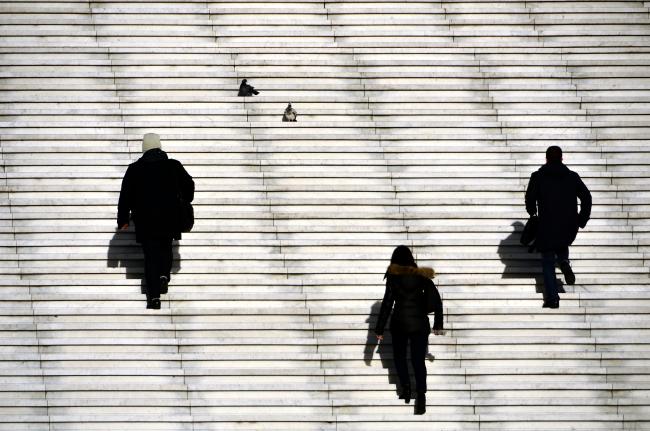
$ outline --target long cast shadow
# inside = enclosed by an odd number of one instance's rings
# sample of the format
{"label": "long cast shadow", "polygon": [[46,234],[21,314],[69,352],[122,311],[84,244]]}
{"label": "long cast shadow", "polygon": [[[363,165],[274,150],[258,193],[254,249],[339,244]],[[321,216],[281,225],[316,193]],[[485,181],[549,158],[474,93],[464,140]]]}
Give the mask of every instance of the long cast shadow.
{"label": "long cast shadow", "polygon": [[[389,384],[394,384],[396,393],[397,393],[399,382],[394,364],[390,330],[384,331],[384,341],[377,340],[374,332],[376,321],[380,311],[382,301],[378,300],[371,307],[368,319],[364,322],[368,323],[367,338],[366,344],[364,350],[364,361],[367,366],[371,366],[376,352],[379,356],[383,369],[388,370],[388,380]],[[433,354],[427,352],[426,359],[431,363],[435,358]],[[389,327],[390,318],[386,326]]]}
{"label": "long cast shadow", "polygon": [[367,339],[364,351],[364,361],[367,366],[371,366],[376,352],[379,356],[383,369],[388,370],[388,383],[395,385],[395,391],[397,394],[398,386],[398,380],[396,370],[394,366],[392,347],[390,343],[390,331],[385,331],[383,341],[378,341],[374,332],[376,322],[380,311],[382,300],[375,302],[372,306],[367,320],[368,326]]}
{"label": "long cast shadow", "polygon": [[[513,230],[507,237],[500,241],[497,252],[504,266],[504,270],[502,274],[502,279],[530,279],[535,280],[536,292],[543,294],[544,290],[543,275],[542,277],[540,255],[537,251],[529,252],[528,248],[519,242],[524,226],[523,222],[517,221],[512,224]],[[559,292],[565,292],[562,281],[563,280],[557,279]]]}
{"label": "long cast shadow", "polygon": [[[135,235],[133,231],[116,231],[109,243],[107,255],[107,268],[125,268],[126,279],[141,279],[141,293],[146,295],[146,287],[144,279],[143,260],[143,256],[141,246],[135,240]],[[172,270],[172,274],[177,274],[181,268],[181,259],[178,241],[174,241],[172,247],[173,257]]]}

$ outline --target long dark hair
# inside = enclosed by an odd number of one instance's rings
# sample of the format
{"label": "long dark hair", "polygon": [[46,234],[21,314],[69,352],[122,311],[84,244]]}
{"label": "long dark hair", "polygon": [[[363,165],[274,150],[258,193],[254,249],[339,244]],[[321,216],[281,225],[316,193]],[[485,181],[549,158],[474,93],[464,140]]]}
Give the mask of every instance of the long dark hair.
{"label": "long dark hair", "polygon": [[[390,263],[396,265],[413,267],[417,268],[417,265],[411,251],[406,245],[401,245],[396,247],[392,254]],[[384,277],[385,279],[389,273],[387,271]]]}
{"label": "long dark hair", "polygon": [[417,265],[411,251],[408,247],[404,245],[399,245],[401,246],[396,247],[392,255],[391,260],[391,264],[394,264],[402,266],[406,266],[417,267]]}

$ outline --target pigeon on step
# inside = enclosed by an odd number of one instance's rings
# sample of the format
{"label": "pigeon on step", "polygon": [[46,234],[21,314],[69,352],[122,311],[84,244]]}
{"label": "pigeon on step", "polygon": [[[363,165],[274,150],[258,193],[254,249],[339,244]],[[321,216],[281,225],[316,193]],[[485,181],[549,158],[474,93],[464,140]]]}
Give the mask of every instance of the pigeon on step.
{"label": "pigeon on step", "polygon": [[243,79],[240,86],[238,94],[238,96],[244,96],[248,97],[249,96],[258,95],[259,93],[255,88],[247,83],[247,79]]}
{"label": "pigeon on step", "polygon": [[289,103],[284,112],[282,120],[284,122],[296,122],[297,120],[297,112],[294,108],[293,110],[291,103]]}

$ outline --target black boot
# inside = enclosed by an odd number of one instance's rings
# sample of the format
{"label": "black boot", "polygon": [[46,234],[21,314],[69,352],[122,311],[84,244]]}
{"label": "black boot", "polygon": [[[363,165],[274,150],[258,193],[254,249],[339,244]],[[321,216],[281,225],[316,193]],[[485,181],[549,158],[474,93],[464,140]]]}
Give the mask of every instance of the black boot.
{"label": "black boot", "polygon": [[576,278],[568,260],[565,260],[560,262],[559,267],[560,265],[560,269],[563,274],[565,278],[566,283],[569,285],[574,285],[576,280]]}
{"label": "black boot", "polygon": [[404,387],[403,385],[399,393],[399,399],[404,399],[406,404],[409,404],[411,399],[411,389],[410,385],[405,385]]}
{"label": "black boot", "polygon": [[551,300],[553,301],[544,301],[542,309],[543,308],[558,309],[559,307],[559,300],[554,300],[556,301]]}
{"label": "black boot", "polygon": [[162,294],[167,294],[168,292],[168,286],[169,280],[167,276],[161,276],[160,279],[160,285],[161,283],[160,292]]}
{"label": "black boot", "polygon": [[425,414],[426,410],[426,396],[425,392],[418,392],[416,396],[415,407],[415,415],[421,415]]}

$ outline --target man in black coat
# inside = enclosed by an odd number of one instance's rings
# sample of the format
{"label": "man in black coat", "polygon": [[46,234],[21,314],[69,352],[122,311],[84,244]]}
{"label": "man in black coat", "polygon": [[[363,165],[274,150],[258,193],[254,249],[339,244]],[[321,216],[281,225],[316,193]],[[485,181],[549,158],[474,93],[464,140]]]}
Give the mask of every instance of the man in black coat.
{"label": "man in black coat", "polygon": [[[538,213],[539,219],[539,229],[537,235],[536,246],[542,255],[542,265],[545,289],[543,308],[559,308],[559,299],[557,283],[555,273],[555,264],[558,263],[567,284],[571,285],[575,283],[575,276],[570,265],[569,256],[569,247],[575,239],[579,228],[584,228],[590,217],[592,202],[591,194],[577,173],[570,170],[563,164],[562,151],[559,146],[550,146],[546,152],[546,164],[532,174],[526,192],[525,200],[527,212],[532,216]],[[577,199],[580,199],[580,211],[578,212]]]}
{"label": "man in black coat", "polygon": [[188,174],[180,162],[169,158],[161,148],[159,135],[151,133],[144,136],[143,145],[143,156],[128,167],[123,180],[119,200],[117,222],[119,230],[128,230],[130,217],[135,222],[136,241],[142,245],[144,256],[144,263],[147,299],[147,308],[160,309],[160,293],[167,293],[172,263],[172,241],[181,239],[180,224],[180,197],[189,202],[193,201],[194,185],[192,177]]}

